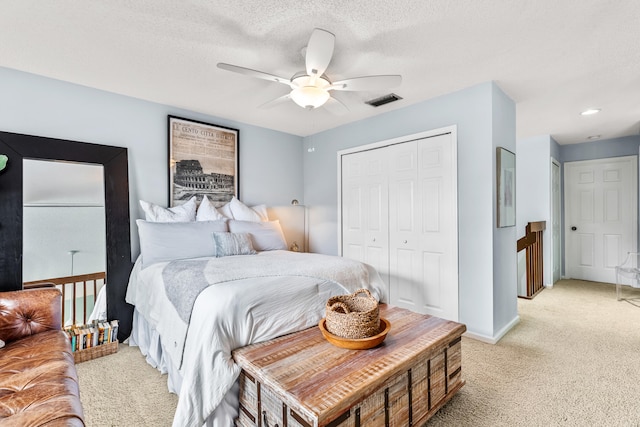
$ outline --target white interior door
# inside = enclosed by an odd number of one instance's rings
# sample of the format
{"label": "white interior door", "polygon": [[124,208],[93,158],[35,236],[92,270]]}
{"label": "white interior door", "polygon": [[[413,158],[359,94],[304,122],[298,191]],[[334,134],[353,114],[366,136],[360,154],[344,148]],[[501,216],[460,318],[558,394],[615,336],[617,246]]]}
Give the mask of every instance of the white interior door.
{"label": "white interior door", "polygon": [[569,277],[584,280],[615,283],[615,266],[622,262],[627,252],[637,250],[637,156],[624,157],[565,163],[565,206],[566,272]]}
{"label": "white interior door", "polygon": [[560,170],[560,166],[556,161],[552,161],[551,166],[551,193],[552,197],[551,201],[552,211],[552,237],[552,283],[557,282],[561,277],[561,220],[561,191]]}
{"label": "white interior door", "polygon": [[390,206],[389,214],[390,254],[390,303],[419,313],[422,308],[423,283],[421,279],[420,234],[420,225],[418,221],[421,217],[422,204],[420,200],[422,194],[418,189],[419,184],[418,175],[418,153],[416,140],[388,147],[389,168]]}
{"label": "white interior door", "polygon": [[370,150],[342,156],[342,246],[343,256],[369,264],[375,268],[387,285],[389,284],[388,215],[388,197],[387,164],[386,158],[380,150]]}
{"label": "white interior door", "polygon": [[457,202],[456,168],[452,134],[447,134],[418,141],[418,153],[420,189],[422,193],[420,200],[422,204],[421,215],[420,243],[422,262],[422,277],[423,287],[422,312],[451,320],[458,321],[458,315]]}
{"label": "white interior door", "polygon": [[394,305],[452,320],[458,320],[457,232],[457,198],[455,147],[451,133],[396,145],[390,147],[389,185],[390,299]]}

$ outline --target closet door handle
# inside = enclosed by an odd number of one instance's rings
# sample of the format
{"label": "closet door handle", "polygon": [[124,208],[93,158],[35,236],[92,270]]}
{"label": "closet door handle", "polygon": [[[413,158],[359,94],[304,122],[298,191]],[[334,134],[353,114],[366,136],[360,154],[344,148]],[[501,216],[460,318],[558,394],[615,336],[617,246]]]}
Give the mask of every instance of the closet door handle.
{"label": "closet door handle", "polygon": [[374,243],[376,240],[375,236],[372,240]]}
{"label": "closet door handle", "polygon": [[407,244],[407,240],[404,240],[403,243],[406,244]]}

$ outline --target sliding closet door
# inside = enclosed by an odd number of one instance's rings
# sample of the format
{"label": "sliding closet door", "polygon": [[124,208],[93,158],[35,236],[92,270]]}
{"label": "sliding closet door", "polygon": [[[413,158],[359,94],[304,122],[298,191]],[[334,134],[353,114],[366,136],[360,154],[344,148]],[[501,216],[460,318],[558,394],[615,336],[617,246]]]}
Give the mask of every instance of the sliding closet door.
{"label": "sliding closet door", "polygon": [[457,239],[457,203],[456,170],[453,141],[450,134],[389,146],[389,182],[390,302],[394,305],[452,320],[458,320]]}
{"label": "sliding closet door", "polygon": [[387,162],[382,150],[378,149],[350,154],[342,157],[342,232],[343,256],[372,265],[379,273],[387,285],[389,284],[388,219],[388,191]]}

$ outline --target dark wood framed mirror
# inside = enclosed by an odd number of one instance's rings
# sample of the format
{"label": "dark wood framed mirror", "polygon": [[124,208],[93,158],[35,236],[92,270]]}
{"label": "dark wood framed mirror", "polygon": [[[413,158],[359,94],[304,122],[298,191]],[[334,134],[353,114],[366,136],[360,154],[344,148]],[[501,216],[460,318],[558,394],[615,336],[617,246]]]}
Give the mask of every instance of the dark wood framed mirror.
{"label": "dark wood framed mirror", "polygon": [[22,290],[23,218],[23,159],[36,159],[66,161],[99,164],[104,166],[106,238],[107,316],[109,320],[118,319],[120,323],[118,337],[121,342],[129,336],[131,329],[133,307],[125,302],[125,298],[129,275],[132,268],[131,253],[128,179],[128,157],[126,148],[5,132],[0,132],[0,153],[8,156],[9,160],[5,169],[0,172],[0,291]]}

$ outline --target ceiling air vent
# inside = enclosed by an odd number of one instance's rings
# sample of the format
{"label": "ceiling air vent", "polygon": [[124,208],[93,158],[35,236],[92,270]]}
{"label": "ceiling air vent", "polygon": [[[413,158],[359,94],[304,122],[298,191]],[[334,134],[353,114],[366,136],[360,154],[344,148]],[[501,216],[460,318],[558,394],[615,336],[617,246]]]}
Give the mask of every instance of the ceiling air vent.
{"label": "ceiling air vent", "polygon": [[364,102],[374,107],[377,107],[393,102],[403,99],[403,98],[393,93],[390,93],[390,94],[382,96],[378,98],[368,101]]}

